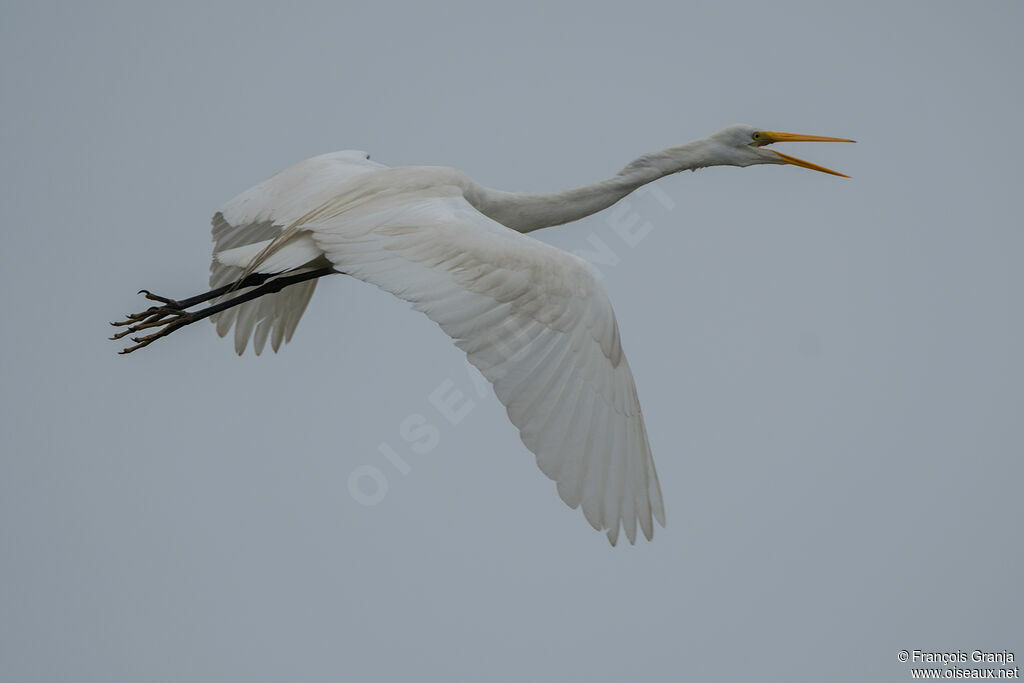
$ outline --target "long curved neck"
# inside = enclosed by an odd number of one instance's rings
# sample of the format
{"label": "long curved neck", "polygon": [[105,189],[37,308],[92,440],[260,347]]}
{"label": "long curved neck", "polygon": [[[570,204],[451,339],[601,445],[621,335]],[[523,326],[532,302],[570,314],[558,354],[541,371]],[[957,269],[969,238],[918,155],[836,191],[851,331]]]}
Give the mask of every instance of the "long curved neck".
{"label": "long curved neck", "polygon": [[466,199],[484,214],[510,228],[524,233],[577,220],[607,208],[640,187],[664,176],[687,170],[693,170],[717,163],[711,153],[711,142],[706,138],[680,146],[643,155],[630,163],[613,177],[590,185],[555,193],[517,193],[500,191],[476,185],[466,188]]}

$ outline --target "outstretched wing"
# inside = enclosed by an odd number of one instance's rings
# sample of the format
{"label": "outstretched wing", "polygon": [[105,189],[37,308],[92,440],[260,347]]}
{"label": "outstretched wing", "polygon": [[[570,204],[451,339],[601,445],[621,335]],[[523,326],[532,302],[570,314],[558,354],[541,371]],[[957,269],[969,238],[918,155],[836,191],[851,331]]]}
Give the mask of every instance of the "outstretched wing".
{"label": "outstretched wing", "polygon": [[[212,219],[213,254],[231,249],[269,240],[277,236],[287,225],[334,195],[345,182],[362,173],[387,168],[369,160],[369,155],[359,151],[343,151],[319,156],[300,162],[242,193],[225,205]],[[278,350],[283,341],[289,341],[315,289],[316,281],[311,280],[227,310],[210,318],[215,323],[218,334],[223,337],[234,327],[235,352],[242,355],[251,336],[256,354],[260,354],[268,338],[274,351]],[[226,265],[215,258],[211,261],[210,289],[234,283],[243,272],[242,268]],[[247,290],[239,290],[228,295],[233,297]]]}
{"label": "outstretched wing", "polygon": [[365,193],[355,202],[343,195],[328,203],[305,228],[338,270],[373,284],[409,302],[440,325],[495,388],[496,393],[543,472],[557,483],[558,493],[571,508],[581,506],[586,519],[615,545],[620,527],[634,543],[637,522],[649,540],[653,534],[652,518],[665,525],[662,498],[631,371],[621,348],[613,309],[589,265],[579,258],[504,227],[473,209],[456,187],[439,193],[381,194],[379,199],[367,199]]}

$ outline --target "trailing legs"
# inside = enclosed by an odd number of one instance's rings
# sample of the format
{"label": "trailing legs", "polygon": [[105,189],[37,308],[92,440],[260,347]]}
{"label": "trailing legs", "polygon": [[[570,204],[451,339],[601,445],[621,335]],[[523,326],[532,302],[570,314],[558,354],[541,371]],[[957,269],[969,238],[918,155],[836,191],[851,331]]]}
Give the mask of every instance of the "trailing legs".
{"label": "trailing legs", "polygon": [[[159,306],[153,306],[139,313],[127,315],[125,320],[110,323],[115,326],[127,328],[109,338],[116,341],[129,334],[156,328],[154,332],[141,336],[130,338],[136,344],[123,349],[118,353],[127,354],[149,345],[154,341],[190,324],[264,295],[278,292],[291,285],[339,272],[329,267],[325,267],[292,275],[282,274],[253,274],[238,282],[214,289],[202,294],[179,301],[153,294],[146,290],[140,290],[146,299],[163,304]],[[235,290],[248,287],[256,287],[250,291],[200,310],[190,312],[186,309],[216,298]]]}

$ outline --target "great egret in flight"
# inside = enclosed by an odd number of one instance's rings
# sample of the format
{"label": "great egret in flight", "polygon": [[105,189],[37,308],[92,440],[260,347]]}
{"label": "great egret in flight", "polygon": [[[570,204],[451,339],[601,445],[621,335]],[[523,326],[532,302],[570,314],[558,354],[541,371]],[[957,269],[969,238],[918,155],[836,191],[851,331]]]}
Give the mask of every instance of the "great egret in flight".
{"label": "great egret in flight", "polygon": [[[113,324],[127,327],[113,338],[149,330],[121,353],[129,353],[198,320],[211,316],[221,337],[234,328],[235,350],[242,354],[250,338],[258,355],[268,339],[274,351],[291,337],[320,277],[338,272],[371,283],[407,301],[439,324],[490,382],[542,471],[557,483],[558,494],[572,509],[580,505],[588,522],[615,544],[621,528],[633,544],[638,523],[647,539],[653,538],[653,519],[665,526],[662,497],[631,372],[623,352],[611,304],[590,266],[582,259],[524,235],[537,229],[567,223],[605,209],[643,185],[670,174],[718,165],[788,164],[842,176],[836,172],[764,147],[772,143],[806,141],[852,142],[846,139],[777,132],[736,124],[701,140],[638,157],[614,176],[594,184],[557,193],[513,193],[484,188],[453,168],[419,166],[391,168],[371,161],[367,153],[346,150],[302,161],[237,196],[213,217],[214,254],[208,293],[178,301],[141,291],[158,305]],[[209,300],[210,307],[188,310]]]}

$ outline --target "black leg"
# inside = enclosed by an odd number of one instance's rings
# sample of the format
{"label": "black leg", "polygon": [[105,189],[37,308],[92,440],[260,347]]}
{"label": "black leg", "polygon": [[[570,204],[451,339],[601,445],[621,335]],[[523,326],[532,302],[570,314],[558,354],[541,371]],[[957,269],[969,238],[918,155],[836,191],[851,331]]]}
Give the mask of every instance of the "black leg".
{"label": "black leg", "polygon": [[[163,306],[150,308],[140,313],[128,315],[125,321],[110,323],[115,326],[129,326],[124,330],[109,338],[116,341],[128,334],[151,328],[161,328],[152,334],[132,338],[136,345],[121,350],[120,354],[126,354],[149,345],[153,341],[187,325],[238,305],[265,295],[278,292],[288,286],[338,272],[332,268],[328,267],[293,275],[281,275],[253,274],[242,281],[212,290],[203,294],[178,301],[154,295],[145,290],[140,291],[150,300],[164,302]],[[218,303],[200,311],[188,312],[187,308],[212,299],[239,288],[257,286],[257,288],[226,301]]]}
{"label": "black leg", "polygon": [[237,289],[260,285],[275,276],[268,274],[255,273],[241,281],[233,283],[214,289],[202,294],[179,301],[153,294],[147,290],[140,290],[138,294],[144,294],[147,299],[160,302],[172,308],[185,309],[214,298],[218,297],[231,291]]}
{"label": "black leg", "polygon": [[[253,274],[243,280],[219,287],[202,294],[179,301],[151,293],[144,289],[137,292],[149,300],[160,302],[163,306],[153,306],[142,312],[126,315],[126,320],[110,323],[115,326],[135,326],[144,322],[153,322],[172,314],[176,310],[183,310],[198,304],[218,297],[235,289],[260,285],[273,276],[268,274]],[[111,338],[118,339],[129,333],[137,330],[130,329]]]}

